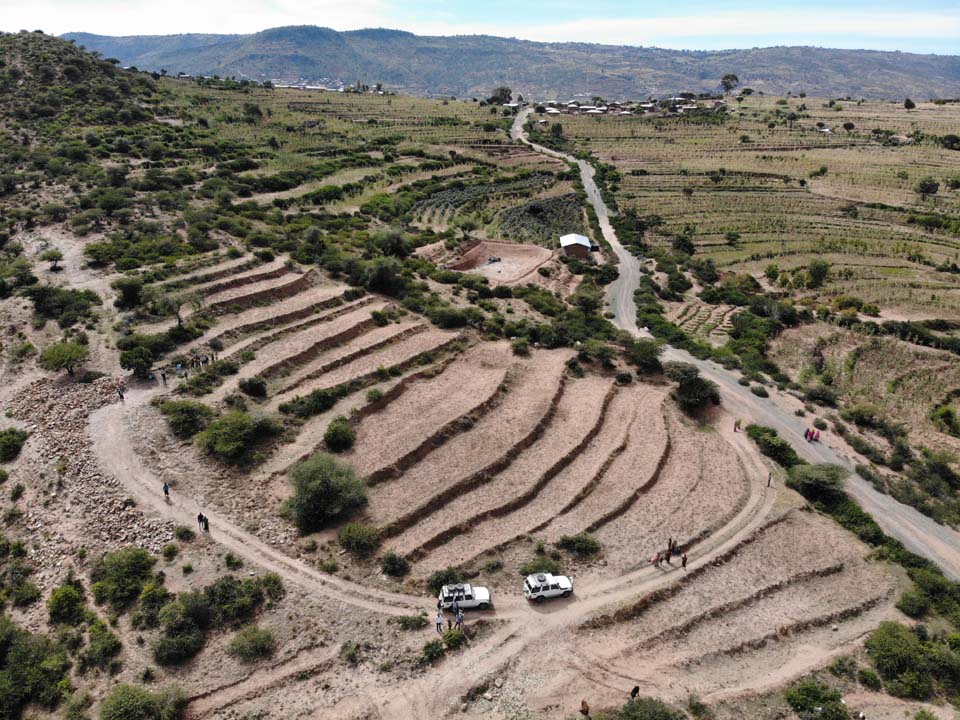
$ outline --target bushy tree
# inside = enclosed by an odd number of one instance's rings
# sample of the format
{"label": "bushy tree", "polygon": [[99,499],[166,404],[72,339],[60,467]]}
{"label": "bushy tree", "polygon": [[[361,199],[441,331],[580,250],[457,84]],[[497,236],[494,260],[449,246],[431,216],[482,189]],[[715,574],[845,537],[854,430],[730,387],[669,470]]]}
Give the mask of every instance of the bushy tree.
{"label": "bushy tree", "polygon": [[723,76],[721,80],[721,85],[725,94],[728,94],[739,85],[739,80],[738,76],[732,73],[728,73]]}
{"label": "bushy tree", "polygon": [[169,689],[155,694],[143,688],[126,684],[122,684],[115,687],[100,706],[100,720],[179,720],[187,704],[186,698],[179,690]]}
{"label": "bushy tree", "polygon": [[696,367],[688,363],[670,362],[665,365],[665,373],[668,378],[678,383],[674,396],[678,404],[684,412],[694,413],[700,410],[709,403],[716,405],[720,404],[720,397],[719,390],[715,383],[702,377]]}
{"label": "bushy tree", "polygon": [[663,350],[663,346],[654,339],[638,339],[629,344],[626,350],[627,360],[637,367],[638,373],[647,374],[654,374],[662,372],[663,368],[660,360]]}
{"label": "bushy tree", "polygon": [[190,438],[202,431],[209,425],[214,416],[214,410],[200,402],[188,400],[172,400],[163,402],[160,406],[160,411],[166,418],[172,432],[178,437],[185,439]]}
{"label": "bushy tree", "polygon": [[116,608],[122,608],[140,596],[144,586],[150,578],[155,559],[143,548],[127,547],[107,554],[94,564],[91,573],[93,596],[98,603],[109,603]]}
{"label": "bushy tree", "polygon": [[10,428],[0,431],[0,462],[9,462],[17,458],[22,447],[29,435],[26,431],[21,430],[17,428]]}
{"label": "bushy tree", "polygon": [[921,196],[921,200],[925,200],[929,196],[934,195],[939,191],[940,183],[931,176],[927,176],[918,181],[914,189],[915,193]]}
{"label": "bushy tree", "polygon": [[244,662],[253,662],[271,656],[274,651],[276,644],[271,631],[254,625],[249,625],[238,632],[229,647],[231,653]]}
{"label": "bushy tree", "polygon": [[229,463],[241,465],[251,462],[254,458],[257,448],[263,443],[279,433],[281,428],[274,420],[266,417],[256,417],[241,411],[233,411],[212,422],[206,429],[196,435],[198,445],[219,459]]}
{"label": "bushy tree", "polygon": [[379,533],[375,528],[357,523],[348,523],[339,529],[337,536],[338,541],[343,548],[357,557],[364,559],[370,557],[376,551],[380,544]]}
{"label": "bushy tree", "polygon": [[915,103],[910,98],[906,98],[904,102],[904,107],[908,112],[916,107]]}
{"label": "bushy tree", "polygon": [[47,604],[50,619],[52,623],[72,625],[80,624],[84,617],[85,600],[82,589],[77,581],[69,580],[53,590]]}
{"label": "bushy tree", "polygon": [[355,440],[355,432],[352,426],[346,418],[338,417],[329,424],[324,434],[324,441],[326,446],[330,451],[338,453],[352,448]]}
{"label": "bushy tree", "polygon": [[287,503],[286,510],[300,531],[306,533],[323,529],[338,520],[347,517],[366,504],[366,488],[362,480],[357,477],[352,467],[338,461],[330,455],[318,453],[295,466],[289,474],[294,491],[293,497]]}
{"label": "bushy tree", "polygon": [[821,259],[813,259],[807,267],[808,283],[809,288],[818,288],[822,286],[829,274],[831,266],[828,261]]}
{"label": "bushy tree", "polygon": [[848,474],[841,466],[825,464],[812,465],[798,464],[790,468],[787,485],[798,492],[809,500],[815,501],[833,502],[843,497],[843,482]]}
{"label": "bushy tree", "polygon": [[73,375],[76,367],[88,359],[89,351],[87,347],[72,341],[62,341],[49,346],[42,352],[39,358],[39,364],[43,369],[56,372],[66,370],[69,375]]}

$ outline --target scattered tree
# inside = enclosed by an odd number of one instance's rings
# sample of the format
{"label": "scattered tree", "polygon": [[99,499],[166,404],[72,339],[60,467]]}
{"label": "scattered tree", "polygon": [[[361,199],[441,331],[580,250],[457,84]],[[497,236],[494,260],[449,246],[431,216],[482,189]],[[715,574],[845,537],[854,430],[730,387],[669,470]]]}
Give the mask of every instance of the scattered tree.
{"label": "scattered tree", "polygon": [[40,355],[39,364],[45,370],[56,372],[66,370],[69,375],[73,375],[76,367],[88,359],[89,354],[88,347],[72,341],[62,341],[47,347]]}
{"label": "scattered tree", "polygon": [[51,263],[49,271],[56,272],[60,270],[58,263],[63,260],[63,253],[58,249],[54,248],[45,251],[41,254],[40,259]]}
{"label": "scattered tree", "polygon": [[915,186],[914,191],[921,196],[921,200],[926,200],[928,196],[935,195],[939,190],[940,184],[933,177],[927,176],[919,181]]}
{"label": "scattered tree", "polygon": [[721,85],[725,94],[728,94],[739,85],[739,80],[738,76],[732,73],[728,73],[723,76],[721,80]]}
{"label": "scattered tree", "polygon": [[906,98],[904,102],[904,107],[908,112],[916,107],[915,103],[910,98]]}
{"label": "scattered tree", "polygon": [[670,362],[665,365],[665,373],[668,378],[678,383],[678,389],[673,393],[676,400],[681,409],[690,414],[697,412],[709,403],[716,405],[720,404],[719,390],[715,383],[702,377],[695,366],[687,363],[677,362]]}
{"label": "scattered tree", "polygon": [[318,453],[298,464],[289,472],[294,491],[293,497],[285,504],[285,510],[302,534],[324,529],[337,520],[347,517],[366,504],[366,489],[362,480],[357,477],[352,467],[338,461],[330,455]]}

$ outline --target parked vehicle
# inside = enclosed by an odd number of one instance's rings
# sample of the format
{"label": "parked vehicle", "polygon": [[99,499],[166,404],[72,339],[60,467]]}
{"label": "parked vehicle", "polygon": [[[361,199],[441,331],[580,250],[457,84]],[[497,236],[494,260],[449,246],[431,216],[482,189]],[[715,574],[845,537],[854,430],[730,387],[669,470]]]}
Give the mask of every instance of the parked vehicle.
{"label": "parked vehicle", "polygon": [[573,591],[573,583],[572,578],[565,576],[557,576],[547,573],[541,573],[527,576],[524,582],[524,595],[526,599],[537,602],[542,602],[546,599],[557,597],[569,597]]}
{"label": "parked vehicle", "polygon": [[485,587],[478,587],[467,584],[456,584],[454,585],[444,585],[441,589],[439,596],[440,607],[445,610],[451,609],[455,601],[461,609],[475,609],[485,610],[491,606],[491,598],[489,590]]}

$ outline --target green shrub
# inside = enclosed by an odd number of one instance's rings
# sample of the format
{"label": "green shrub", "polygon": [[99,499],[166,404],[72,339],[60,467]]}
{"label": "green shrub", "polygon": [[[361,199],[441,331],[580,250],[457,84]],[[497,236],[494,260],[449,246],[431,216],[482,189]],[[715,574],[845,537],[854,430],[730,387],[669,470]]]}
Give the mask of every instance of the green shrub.
{"label": "green shrub", "polygon": [[160,411],[165,417],[172,432],[178,437],[185,439],[191,438],[208,427],[215,414],[211,408],[199,402],[190,400],[167,400],[160,405]]}
{"label": "green shrub", "polygon": [[518,338],[513,340],[511,344],[513,354],[519,356],[528,356],[530,353],[530,348],[529,341],[525,338]]}
{"label": "green shrub", "polygon": [[769,393],[765,387],[761,385],[754,385],[750,387],[751,393],[758,397],[765,398],[769,398]]}
{"label": "green shrub", "polygon": [[904,625],[893,622],[884,622],[871,634],[866,643],[867,652],[877,672],[883,680],[887,690],[891,695],[917,699],[926,699],[932,692],[932,669],[927,649],[914,631]]}
{"label": "green shrub", "polygon": [[224,462],[239,465],[249,464],[254,460],[256,449],[280,433],[281,428],[277,422],[268,417],[255,417],[241,411],[232,411],[214,421],[204,430],[196,435],[196,441],[200,447]]}
{"label": "green shrub", "polygon": [[386,575],[397,578],[402,577],[410,572],[410,566],[409,561],[404,557],[390,550],[382,556],[380,560],[381,569]]}
{"label": "green shrub", "polygon": [[423,647],[420,658],[421,664],[432,664],[442,658],[445,652],[445,647],[442,641],[438,640],[434,640],[426,643]]}
{"label": "green shrub", "polygon": [[183,542],[189,542],[195,538],[195,534],[193,530],[185,526],[175,526],[174,533],[175,538]]}
{"label": "green shrub", "polygon": [[338,453],[343,452],[353,447],[355,439],[355,430],[346,418],[340,417],[333,420],[328,426],[324,434],[324,441],[326,446],[330,451]]}
{"label": "green shrub", "polygon": [[295,466],[289,474],[294,490],[293,496],[283,508],[303,534],[323,529],[333,522],[347,517],[366,504],[366,488],[362,480],[357,478],[351,466],[341,463],[329,455],[318,453]]}
{"label": "green shrub", "polygon": [[376,528],[355,523],[348,523],[338,530],[337,539],[342,547],[358,558],[369,558],[379,546],[380,542],[379,534]]}
{"label": "green shrub", "polygon": [[239,385],[240,390],[251,397],[260,398],[265,398],[267,395],[267,383],[261,376],[255,376],[254,377],[241,379]]}
{"label": "green shrub", "polygon": [[395,617],[394,621],[399,625],[402,630],[411,631],[422,629],[429,625],[429,621],[426,615],[419,614],[417,615],[408,615]]}
{"label": "green shrub", "polygon": [[427,586],[433,595],[439,595],[441,588],[445,585],[450,585],[464,582],[464,576],[455,568],[449,567],[432,572],[427,579]]}
{"label": "green shrub", "polygon": [[8,428],[0,432],[0,462],[9,462],[17,458],[29,434],[25,431],[15,428]]}
{"label": "green shrub", "polygon": [[807,499],[813,502],[819,501],[834,502],[843,497],[843,482],[848,473],[844,468],[833,465],[804,465],[792,466],[788,473],[787,486],[797,491]]}
{"label": "green shrub", "polygon": [[154,694],[139,687],[124,684],[116,686],[102,703],[100,709],[100,720],[179,720],[187,704],[186,698],[178,689],[169,689]]}
{"label": "green shrub", "polygon": [[360,660],[360,648],[358,644],[354,642],[348,641],[341,644],[340,656],[348,665],[357,665]]}
{"label": "green shrub", "polygon": [[805,393],[805,399],[809,402],[828,407],[836,407],[838,399],[836,393],[827,386],[820,385],[808,389]]}
{"label": "green shrub", "polygon": [[19,627],[6,615],[0,615],[0,667],[0,718],[17,720],[26,706],[32,704],[52,709],[59,703],[63,695],[65,676],[70,664],[67,654],[59,644],[44,635],[31,633]]}
{"label": "green shrub", "polygon": [[559,574],[562,570],[559,562],[550,557],[543,555],[539,555],[519,567],[519,574],[522,576],[541,573]]}
{"label": "green shrub", "polygon": [[755,442],[762,453],[786,468],[805,463],[799,456],[789,443],[780,437],[775,429],[763,426],[751,424],[747,426],[746,431],[749,437]]}
{"label": "green shrub", "polygon": [[64,584],[54,589],[47,603],[50,621],[57,624],[76,625],[84,620],[85,600],[83,591],[78,582],[69,580]]}
{"label": "green shrub", "polygon": [[833,674],[838,677],[853,679],[856,675],[857,665],[853,657],[843,656],[835,659],[827,668]]}
{"label": "green shrub", "polygon": [[907,616],[913,618],[921,618],[929,612],[930,608],[930,602],[926,595],[916,590],[908,590],[902,594],[895,606]]}
{"label": "green shrub", "polygon": [[150,578],[155,559],[144,549],[131,547],[121,549],[103,556],[92,568],[91,573],[93,596],[98,604],[109,603],[117,609],[121,609],[137,598]]}
{"label": "green shrub", "polygon": [[463,630],[459,628],[453,628],[444,632],[442,637],[445,647],[449,650],[456,650],[460,648],[466,643],[467,639]]}
{"label": "green shrub", "polygon": [[581,533],[573,536],[562,536],[557,543],[558,547],[573,553],[581,557],[585,557],[594,555],[600,551],[600,543],[593,537],[586,533]]}
{"label": "green shrub", "polygon": [[663,345],[654,340],[646,339],[639,339],[630,344],[627,348],[626,353],[627,360],[637,367],[638,374],[658,374],[664,370],[660,360],[663,350]]}
{"label": "green shrub", "polygon": [[653,698],[639,697],[627,701],[620,709],[612,711],[602,712],[595,716],[599,720],[685,720],[685,715],[681,712],[673,709],[661,701]]}
{"label": "green shrub", "polygon": [[173,543],[169,543],[164,545],[161,552],[162,555],[167,562],[172,562],[176,557],[179,551],[177,545]]}
{"label": "green shrub", "polygon": [[848,720],[849,716],[845,706],[841,701],[840,693],[811,678],[807,678],[791,686],[785,693],[786,701],[802,720],[811,720],[818,718],[825,720]]}
{"label": "green shrub", "polygon": [[271,656],[275,648],[275,640],[270,630],[261,628],[254,625],[249,625],[240,630],[230,644],[230,652],[244,662],[252,662]]}
{"label": "green shrub", "polygon": [[882,684],[880,678],[874,670],[870,668],[860,668],[857,673],[857,679],[866,688],[877,691],[882,688]]}
{"label": "green shrub", "polygon": [[103,621],[97,621],[89,627],[89,643],[81,658],[85,666],[92,667],[105,668],[115,656],[119,654],[122,647],[119,637],[112,633]]}
{"label": "green shrub", "polygon": [[240,569],[243,565],[243,561],[231,552],[227,552],[224,557],[224,562],[226,566],[229,570],[234,571]]}

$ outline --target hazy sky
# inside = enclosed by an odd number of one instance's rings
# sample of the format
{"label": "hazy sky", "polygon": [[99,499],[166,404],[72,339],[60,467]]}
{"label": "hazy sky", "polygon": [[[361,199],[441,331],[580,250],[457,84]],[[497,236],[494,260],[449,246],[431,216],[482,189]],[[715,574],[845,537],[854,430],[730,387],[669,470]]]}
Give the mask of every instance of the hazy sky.
{"label": "hazy sky", "polygon": [[806,44],[833,47],[878,49],[960,54],[960,0],[915,0],[911,2],[884,0],[702,0],[663,2],[633,0],[391,0],[0,0],[0,30],[39,29],[52,33],[83,31],[104,34],[246,33],[281,25],[312,24],[343,30],[365,27],[399,28],[422,34],[491,34],[546,41],[575,41],[700,49]]}

